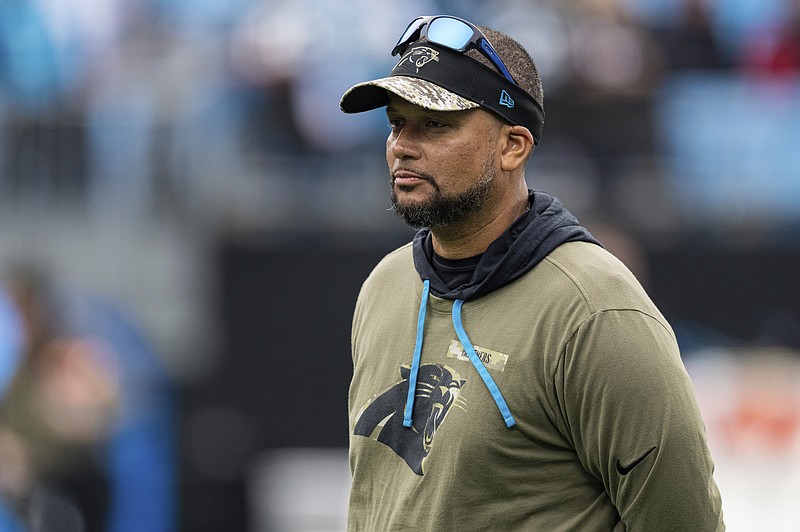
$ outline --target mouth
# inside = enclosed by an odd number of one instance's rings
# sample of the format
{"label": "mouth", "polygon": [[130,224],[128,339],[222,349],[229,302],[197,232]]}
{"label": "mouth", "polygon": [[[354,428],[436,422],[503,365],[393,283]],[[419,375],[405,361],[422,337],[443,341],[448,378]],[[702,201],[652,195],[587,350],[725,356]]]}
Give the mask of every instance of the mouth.
{"label": "mouth", "polygon": [[427,182],[433,183],[433,179],[427,175],[404,169],[400,169],[392,172],[392,184],[399,187],[412,187]]}

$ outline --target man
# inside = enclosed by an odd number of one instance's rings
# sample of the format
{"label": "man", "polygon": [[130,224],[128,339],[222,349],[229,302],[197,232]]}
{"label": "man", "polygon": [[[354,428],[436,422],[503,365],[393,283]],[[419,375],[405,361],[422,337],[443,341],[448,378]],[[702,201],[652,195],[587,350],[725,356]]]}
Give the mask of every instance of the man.
{"label": "man", "polygon": [[353,86],[341,99],[342,111],[359,112],[385,106],[391,128],[386,149],[394,208],[407,223],[422,228],[411,243],[385,256],[365,282],[356,305],[352,333],[354,372],[350,391],[351,467],[353,478],[349,511],[350,530],[581,530],[706,531],[723,530],[721,503],[692,386],[683,367],[672,330],[631,273],[599,244],[556,199],[527,189],[524,167],[540,139],[544,120],[540,79],[528,53],[507,35],[452,17],[419,17],[408,26],[393,52],[401,57],[389,77]]}
{"label": "man", "polygon": [[88,296],[66,288],[36,269],[25,266],[3,273],[0,283],[0,355],[12,355],[11,361],[0,361],[0,531],[45,530],[144,530],[151,532],[174,530],[177,507],[174,489],[176,483],[175,420],[172,410],[172,386],[146,339],[117,305],[103,297]]}

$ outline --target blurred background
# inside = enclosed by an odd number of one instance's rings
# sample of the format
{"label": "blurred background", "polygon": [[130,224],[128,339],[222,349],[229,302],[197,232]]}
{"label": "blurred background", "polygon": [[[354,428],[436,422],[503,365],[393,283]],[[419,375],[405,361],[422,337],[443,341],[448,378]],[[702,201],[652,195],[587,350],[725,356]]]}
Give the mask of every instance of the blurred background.
{"label": "blurred background", "polygon": [[402,3],[385,0],[0,0],[0,517],[0,531],[24,530],[34,522],[53,530],[317,531],[343,529],[348,480],[346,451],[350,316],[360,284],[380,257],[413,235],[388,209],[388,177],[383,153],[387,126],[383,112],[344,116],[338,109],[339,96],[354,83],[386,74],[394,63],[389,51],[408,22],[419,14],[451,13],[510,33],[531,51],[544,79],[547,126],[528,170],[528,185],[556,196],[633,269],[674,326],[706,420],[729,530],[800,530],[800,185],[800,8],[799,0],[408,0]]}

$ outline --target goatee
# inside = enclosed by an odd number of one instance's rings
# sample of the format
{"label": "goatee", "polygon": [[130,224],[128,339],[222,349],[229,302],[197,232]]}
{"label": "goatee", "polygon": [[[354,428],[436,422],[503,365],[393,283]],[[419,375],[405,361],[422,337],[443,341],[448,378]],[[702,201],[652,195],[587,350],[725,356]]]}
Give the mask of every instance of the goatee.
{"label": "goatee", "polygon": [[391,204],[396,213],[407,224],[416,229],[425,227],[430,228],[443,227],[476,214],[482,210],[489,198],[494,185],[495,170],[494,161],[490,160],[485,165],[482,177],[467,190],[453,195],[444,195],[433,180],[428,180],[434,191],[428,199],[418,202],[399,202],[393,186],[391,190]]}

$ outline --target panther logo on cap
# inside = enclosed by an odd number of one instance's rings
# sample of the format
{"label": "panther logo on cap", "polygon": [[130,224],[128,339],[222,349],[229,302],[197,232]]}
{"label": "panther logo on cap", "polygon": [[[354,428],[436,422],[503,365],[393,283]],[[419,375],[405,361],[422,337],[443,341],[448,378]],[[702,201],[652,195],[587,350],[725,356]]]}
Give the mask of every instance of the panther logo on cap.
{"label": "panther logo on cap", "polygon": [[395,67],[396,68],[405,62],[407,62],[413,65],[418,73],[420,68],[432,61],[439,61],[439,52],[429,47],[421,46],[413,48],[409,51],[400,59]]}

